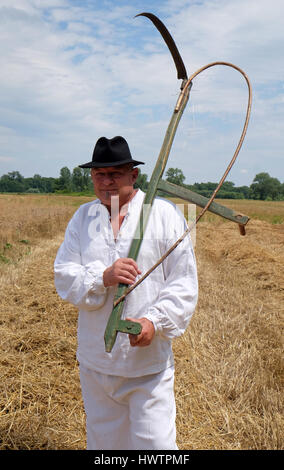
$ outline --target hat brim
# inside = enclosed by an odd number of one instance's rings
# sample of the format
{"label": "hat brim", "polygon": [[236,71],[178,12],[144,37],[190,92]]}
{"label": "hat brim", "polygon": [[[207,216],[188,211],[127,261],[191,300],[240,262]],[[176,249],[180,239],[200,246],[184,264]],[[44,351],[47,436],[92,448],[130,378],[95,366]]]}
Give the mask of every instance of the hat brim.
{"label": "hat brim", "polygon": [[123,161],[107,162],[94,162],[92,161],[78,166],[81,168],[100,168],[111,167],[120,166],[128,163],[132,163],[135,166],[146,163],[138,161],[132,159],[130,160],[128,159]]}

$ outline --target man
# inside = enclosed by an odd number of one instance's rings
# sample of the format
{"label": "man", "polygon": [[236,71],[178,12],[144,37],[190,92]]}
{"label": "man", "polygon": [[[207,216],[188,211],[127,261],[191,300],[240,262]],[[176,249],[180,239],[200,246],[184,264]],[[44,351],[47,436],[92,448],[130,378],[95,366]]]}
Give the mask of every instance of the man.
{"label": "man", "polygon": [[80,368],[80,377],[87,422],[87,448],[104,450],[131,449],[177,449],[176,442],[174,384],[174,361],[170,341],[184,332],[194,311],[197,300],[197,277],[195,260],[190,237],[186,237],[172,253],[138,286],[125,299],[122,317],[142,323],[142,332],[138,335],[129,335],[119,332],[111,353],[105,351],[104,334],[107,322],[112,309],[115,292],[119,283],[131,285],[161,257],[185,230],[185,220],[171,202],[158,198],[154,201],[137,260],[127,257],[143,205],[144,193],[134,188],[138,173],[137,165],[144,163],[133,160],[126,140],[120,136],[109,139],[103,137],[98,140],[94,149],[92,161],[80,166],[91,169],[91,175],[97,199],[80,207],[69,222],[64,241],[59,250],[54,264],[56,289],[61,297],[79,308],[77,356]]}

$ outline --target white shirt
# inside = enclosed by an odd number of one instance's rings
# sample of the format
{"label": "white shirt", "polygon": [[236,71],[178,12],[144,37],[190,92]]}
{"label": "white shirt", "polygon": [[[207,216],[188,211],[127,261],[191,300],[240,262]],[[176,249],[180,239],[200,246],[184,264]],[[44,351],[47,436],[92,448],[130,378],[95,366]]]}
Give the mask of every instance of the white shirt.
{"label": "white shirt", "polygon": [[[112,310],[116,286],[105,288],[103,282],[103,271],[120,258],[127,257],[139,218],[145,195],[140,189],[130,202],[116,241],[114,238],[108,210],[98,199],[83,205],[75,212],[67,227],[64,241],[58,251],[54,265],[56,290],[61,297],[79,308],[77,360],[86,367],[106,374],[133,377],[160,372],[174,363],[171,342],[173,338],[183,334],[195,309],[198,289],[196,264],[190,237],[186,237],[170,255],[137,287],[125,299],[122,317],[140,318],[145,317],[153,322],[156,332],[151,344],[145,347],[131,347],[127,334],[119,332],[111,353],[105,352],[104,335],[107,322]],[[138,267],[142,272],[141,277],[161,257],[184,232],[186,228],[186,222],[174,204],[167,200],[156,198],[153,204],[137,260]]]}

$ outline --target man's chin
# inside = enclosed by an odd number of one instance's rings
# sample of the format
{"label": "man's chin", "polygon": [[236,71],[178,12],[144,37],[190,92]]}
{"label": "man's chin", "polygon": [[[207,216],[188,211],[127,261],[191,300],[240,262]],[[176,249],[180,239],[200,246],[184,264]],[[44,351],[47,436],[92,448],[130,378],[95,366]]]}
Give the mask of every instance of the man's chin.
{"label": "man's chin", "polygon": [[118,198],[119,196],[119,191],[117,190],[106,190],[108,191],[102,191],[99,197],[101,199],[102,203],[106,204],[110,204],[113,197],[114,198]]}
{"label": "man's chin", "polygon": [[100,191],[100,193],[103,197],[107,197],[107,198],[112,196],[114,195],[118,195],[119,193],[118,189],[108,189],[110,190],[106,190]]}

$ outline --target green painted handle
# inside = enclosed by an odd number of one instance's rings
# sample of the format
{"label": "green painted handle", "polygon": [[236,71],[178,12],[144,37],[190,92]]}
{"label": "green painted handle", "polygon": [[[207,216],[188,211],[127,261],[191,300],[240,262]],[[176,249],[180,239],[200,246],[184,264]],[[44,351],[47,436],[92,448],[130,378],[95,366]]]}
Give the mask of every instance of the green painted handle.
{"label": "green painted handle", "polygon": [[[188,101],[191,85],[187,88],[185,94],[182,89],[180,94],[165,135],[161,150],[150,180],[148,189],[144,201],[144,205],[150,210],[141,210],[140,217],[136,230],[136,233],[132,241],[128,256],[136,261],[143,238],[143,237],[149,217],[152,204],[158,188],[158,184],[163,174],[168,158],[175,134],[182,115]],[[105,347],[106,352],[111,352],[116,339],[117,333],[119,329],[120,320],[124,305],[124,301],[121,301],[118,305],[113,308],[108,321],[104,335]],[[114,301],[122,296],[125,292],[128,286],[119,283],[116,293]]]}
{"label": "green painted handle", "polygon": [[[192,191],[188,189],[163,180],[159,180],[158,189],[180,198],[191,202],[201,207],[205,207],[209,199]],[[241,214],[216,202],[212,202],[208,209],[208,210],[222,217],[232,221],[240,225],[246,225],[249,220],[248,216]]]}
{"label": "green painted handle", "polygon": [[142,329],[142,327],[140,323],[127,320],[120,320],[118,324],[118,331],[121,332],[129,334],[138,335],[141,333]]}

